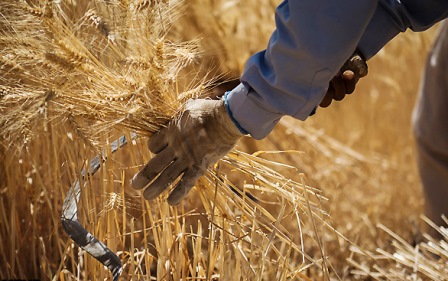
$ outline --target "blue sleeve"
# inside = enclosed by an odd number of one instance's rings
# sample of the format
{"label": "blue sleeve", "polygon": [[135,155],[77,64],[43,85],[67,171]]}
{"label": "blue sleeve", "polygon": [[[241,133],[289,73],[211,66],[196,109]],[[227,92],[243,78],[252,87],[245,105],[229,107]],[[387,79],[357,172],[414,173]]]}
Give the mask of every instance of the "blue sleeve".
{"label": "blue sleeve", "polygon": [[[235,121],[256,139],[264,138],[273,128],[283,115],[288,115],[301,120],[305,120],[322,99],[331,80],[343,64],[359,45],[369,56],[373,55],[397,34],[412,25],[409,11],[404,12],[398,0],[344,0],[340,1],[328,0],[285,0],[276,10],[276,28],[265,50],[254,55],[248,60],[241,79],[242,83],[226,96],[229,107]],[[432,1],[407,0],[414,4],[415,14],[422,10],[415,8]],[[431,0],[438,3],[448,2],[444,0]],[[425,11],[431,16],[435,11]]]}
{"label": "blue sleeve", "polygon": [[404,1],[390,0],[379,0],[377,8],[362,37],[358,45],[358,49],[364,56],[367,60],[371,58],[399,33],[405,31],[409,28],[414,31],[424,31],[448,16],[448,1],[444,0],[408,0]]}

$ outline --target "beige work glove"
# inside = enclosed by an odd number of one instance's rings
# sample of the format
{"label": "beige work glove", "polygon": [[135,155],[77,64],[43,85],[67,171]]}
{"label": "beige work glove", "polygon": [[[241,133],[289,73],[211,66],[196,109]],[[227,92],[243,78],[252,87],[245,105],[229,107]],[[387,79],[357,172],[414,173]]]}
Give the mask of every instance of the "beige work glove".
{"label": "beige work glove", "polygon": [[187,194],[196,183],[199,178],[206,173],[207,169],[228,153],[243,135],[235,125],[226,111],[224,100],[212,100],[198,99],[187,101],[182,112],[169,123],[167,127],[162,129],[147,141],[149,150],[157,155],[150,160],[142,170],[133,177],[132,186],[136,189],[145,189],[143,193],[144,197],[149,200],[154,199],[175,182],[174,188],[168,198],[168,204],[177,205]]}

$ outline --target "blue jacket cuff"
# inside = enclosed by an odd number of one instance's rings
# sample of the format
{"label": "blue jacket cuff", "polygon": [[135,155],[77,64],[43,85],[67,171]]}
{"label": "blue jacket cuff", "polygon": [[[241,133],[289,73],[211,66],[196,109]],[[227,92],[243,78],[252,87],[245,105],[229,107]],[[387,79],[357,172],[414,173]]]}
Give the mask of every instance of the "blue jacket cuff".
{"label": "blue jacket cuff", "polygon": [[226,110],[230,118],[241,133],[245,135],[249,134],[245,129],[241,127],[241,126],[238,122],[234,117],[231,109],[230,108],[228,100],[228,95],[232,92],[228,91],[230,92],[226,92],[224,96],[224,99]]}
{"label": "blue jacket cuff", "polygon": [[227,110],[229,115],[237,127],[244,134],[249,133],[254,139],[262,139],[268,135],[283,115],[279,113],[270,112],[259,105],[251,99],[251,89],[242,84],[225,94],[224,98]]}

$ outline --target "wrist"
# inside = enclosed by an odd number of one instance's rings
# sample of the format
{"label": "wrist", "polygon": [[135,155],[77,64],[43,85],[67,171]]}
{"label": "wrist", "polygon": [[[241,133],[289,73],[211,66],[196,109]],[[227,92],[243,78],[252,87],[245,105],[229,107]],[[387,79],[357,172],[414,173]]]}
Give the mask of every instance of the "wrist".
{"label": "wrist", "polygon": [[269,111],[264,108],[253,101],[250,96],[252,90],[241,83],[231,91],[225,94],[224,99],[229,117],[231,118],[237,128],[241,128],[239,131],[249,133],[254,139],[262,139],[267,136],[278,122],[282,116],[282,114]]}
{"label": "wrist", "polygon": [[230,114],[231,114],[226,107],[227,107],[226,103],[224,99],[221,99],[223,100],[219,100],[220,104],[217,109],[217,117],[220,124],[222,124],[222,128],[228,135],[231,139],[238,139],[247,134],[248,133],[244,131],[244,129],[238,127],[238,125],[232,118]]}

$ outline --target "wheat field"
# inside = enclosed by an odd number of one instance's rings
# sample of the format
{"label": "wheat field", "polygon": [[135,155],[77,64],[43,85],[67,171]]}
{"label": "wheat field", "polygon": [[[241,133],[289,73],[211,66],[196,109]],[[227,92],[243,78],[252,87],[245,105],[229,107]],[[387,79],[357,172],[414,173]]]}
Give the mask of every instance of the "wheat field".
{"label": "wheat field", "polygon": [[[129,180],[152,156],[146,148],[146,140],[175,115],[188,98],[220,95],[235,84],[250,54],[263,49],[273,28],[273,13],[278,1],[166,1],[101,0],[21,1],[8,0],[0,2],[0,88],[0,143],[0,279],[79,280],[111,279],[110,271],[71,241],[61,226],[63,203],[72,185],[97,154],[107,159],[96,174],[84,179],[78,207],[78,218],[85,228],[117,254],[123,265],[121,280],[448,280],[447,243],[436,240],[422,232],[429,223],[421,218],[423,204],[415,157],[410,119],[427,53],[438,26],[426,32],[401,34],[369,62],[369,75],[360,81],[356,91],[342,102],[334,103],[303,123],[286,117],[265,140],[259,141],[244,137],[233,151],[207,173],[180,206],[171,207],[165,202],[166,194],[154,201],[146,201],[130,187]],[[129,136],[136,131],[140,136],[112,154],[111,143],[121,135]]]}

